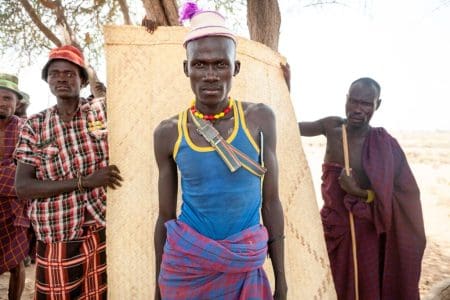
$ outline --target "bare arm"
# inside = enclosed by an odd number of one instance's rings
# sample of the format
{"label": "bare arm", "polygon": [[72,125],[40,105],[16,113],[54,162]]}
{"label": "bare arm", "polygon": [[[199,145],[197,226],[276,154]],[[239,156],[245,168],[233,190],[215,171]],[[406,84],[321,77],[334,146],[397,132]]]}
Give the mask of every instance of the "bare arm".
{"label": "bare arm", "polygon": [[166,233],[165,222],[176,218],[176,213],[178,182],[177,167],[172,155],[174,146],[177,136],[177,127],[176,120],[170,119],[161,123],[156,129],[154,133],[154,152],[159,171],[158,184],[159,210],[158,217],[155,228],[154,236],[155,258],[155,269],[156,273],[155,280],[155,299],[161,299],[158,281],[162,259],[164,245],[166,241]]}
{"label": "bare arm", "polygon": [[287,285],[285,276],[284,261],[284,217],[281,202],[279,198],[278,183],[278,164],[276,154],[276,128],[274,115],[270,108],[264,105],[258,111],[258,117],[264,121],[261,127],[264,135],[264,160],[265,166],[268,170],[264,177],[263,186],[262,215],[263,222],[268,231],[269,237],[268,249],[274,271],[275,283],[275,288],[274,299],[286,299],[287,293]]}
{"label": "bare arm", "polygon": [[335,116],[331,117],[328,117],[311,122],[299,122],[298,124],[301,136],[309,136],[307,137],[322,135],[327,135],[327,131],[332,128],[339,126],[344,123],[345,120],[339,117],[333,117]]}
{"label": "bare arm", "polygon": [[[52,197],[64,193],[68,193],[78,189],[78,179],[56,180],[38,180],[36,177],[36,170],[34,166],[20,162],[18,162],[17,166],[15,179],[17,196],[24,199],[31,199]],[[119,186],[122,179],[116,166],[113,165],[100,169],[89,175],[82,178],[82,188],[108,187],[110,187],[114,189]]]}

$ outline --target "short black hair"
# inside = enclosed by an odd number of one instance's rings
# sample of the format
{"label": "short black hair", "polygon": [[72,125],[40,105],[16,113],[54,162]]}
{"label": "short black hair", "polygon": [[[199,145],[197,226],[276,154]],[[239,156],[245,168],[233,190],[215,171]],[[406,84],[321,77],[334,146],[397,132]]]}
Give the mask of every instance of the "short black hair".
{"label": "short black hair", "polygon": [[356,84],[358,84],[360,83],[367,86],[370,86],[375,89],[375,90],[377,94],[377,98],[379,98],[381,93],[381,88],[378,82],[373,79],[369,77],[363,77],[361,78],[360,78],[351,83],[350,88]]}

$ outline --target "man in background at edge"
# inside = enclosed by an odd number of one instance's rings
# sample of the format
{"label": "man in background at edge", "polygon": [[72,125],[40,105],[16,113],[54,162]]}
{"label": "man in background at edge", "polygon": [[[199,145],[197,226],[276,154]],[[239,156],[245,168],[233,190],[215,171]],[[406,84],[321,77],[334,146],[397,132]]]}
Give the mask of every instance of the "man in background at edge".
{"label": "man in background at edge", "polygon": [[1,161],[0,172],[0,275],[9,270],[10,276],[8,295],[8,299],[20,300],[23,291],[25,282],[25,272],[24,259],[28,253],[29,245],[27,234],[29,226],[29,220],[26,216],[26,208],[25,201],[21,201],[17,196],[15,188],[15,180],[16,166],[13,159],[13,154],[23,120],[15,115],[16,106],[23,97],[22,93],[18,90],[18,77],[7,74],[0,74],[0,157]]}
{"label": "man in background at edge", "polygon": [[[301,136],[311,136],[324,135],[327,140],[322,179],[322,194],[324,201],[321,215],[330,262],[338,299],[355,299],[355,280],[352,245],[349,218],[349,212],[353,213],[357,252],[359,300],[381,299],[404,300],[419,299],[419,283],[423,253],[425,248],[425,237],[419,189],[409,166],[405,155],[397,141],[381,127],[376,128],[369,125],[370,120],[380,104],[380,86],[375,80],[366,77],[355,80],[350,86],[345,107],[347,120],[337,117],[328,117],[312,122],[299,122]],[[347,129],[349,156],[351,173],[348,177],[343,169],[344,163],[342,132],[343,123]]]}

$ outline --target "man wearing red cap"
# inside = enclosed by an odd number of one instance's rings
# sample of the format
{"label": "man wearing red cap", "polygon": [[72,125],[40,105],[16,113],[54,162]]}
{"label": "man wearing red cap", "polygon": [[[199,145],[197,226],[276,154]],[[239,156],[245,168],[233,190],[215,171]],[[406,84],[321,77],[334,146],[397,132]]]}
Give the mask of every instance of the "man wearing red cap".
{"label": "man wearing red cap", "polygon": [[24,259],[28,252],[28,246],[27,229],[29,226],[29,221],[25,214],[25,207],[24,202],[20,201],[16,194],[14,183],[14,179],[16,168],[13,159],[13,154],[18,137],[22,120],[14,114],[18,102],[23,96],[18,88],[18,80],[16,76],[5,74],[0,74],[0,181],[0,274],[9,271],[11,274],[9,285],[8,299],[15,299],[19,300],[23,291],[25,280],[25,272]]}
{"label": "man wearing red cap", "polygon": [[[236,101],[229,96],[233,77],[239,73],[240,62],[236,60],[236,42],[233,33],[224,26],[224,18],[216,12],[197,10],[193,3],[185,13],[191,21],[191,29],[185,40],[187,59],[184,63],[184,72],[190,79],[191,87],[195,97],[191,107],[178,115],[161,122],[154,132],[154,149],[159,171],[159,213],[155,230],[156,282],[155,299],[286,299],[287,287],[284,271],[284,231],[283,212],[278,192],[278,169],[276,155],[276,137],[275,116],[267,105]],[[275,281],[275,290],[272,294],[266,274],[262,267],[268,254],[271,258]],[[177,216],[178,169],[181,177],[182,199],[181,213]]]}
{"label": "man wearing red cap", "polygon": [[16,187],[19,196],[30,200],[29,216],[37,237],[36,282],[35,299],[106,299],[106,268],[105,235],[106,187],[115,188],[119,186],[122,179],[116,166],[112,165],[108,166],[108,151],[106,121],[105,98],[98,98],[90,101],[80,98],[80,91],[89,80],[82,53],[74,46],[62,46],[51,51],[47,62],[42,71],[42,79],[48,82],[51,92],[55,95],[58,104],[30,117],[23,126],[15,153],[17,162]]}

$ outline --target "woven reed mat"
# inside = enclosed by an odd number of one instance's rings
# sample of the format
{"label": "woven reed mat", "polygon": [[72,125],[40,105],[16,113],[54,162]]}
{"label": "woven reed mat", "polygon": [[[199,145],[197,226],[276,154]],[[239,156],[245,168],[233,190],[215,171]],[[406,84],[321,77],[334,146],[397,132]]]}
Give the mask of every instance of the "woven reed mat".
{"label": "woven reed mat", "polygon": [[[125,26],[106,26],[104,30],[106,47],[109,142],[111,163],[118,165],[124,178],[123,188],[108,191],[107,228],[108,282],[108,299],[152,299],[155,285],[153,233],[158,211],[157,170],[153,150],[153,130],[162,120],[174,115],[188,107],[193,97],[189,81],[183,73],[182,63],[185,58],[185,51],[181,44],[185,30],[180,27],[160,27],[152,36],[141,27]],[[231,95],[237,99],[255,102],[264,102],[271,106],[277,117],[277,124],[280,197],[284,207],[286,230],[286,270],[289,287],[289,299],[336,299],[310,172],[302,148],[296,120],[288,91],[279,65],[283,58],[268,48],[258,43],[244,39],[238,39],[238,59],[242,62],[241,72],[234,80]],[[269,259],[265,266],[272,283],[272,272]]]}

